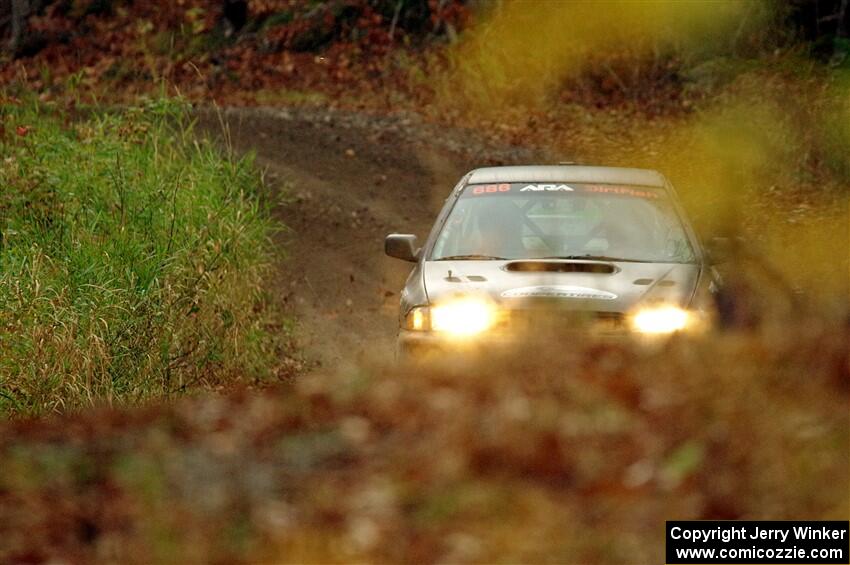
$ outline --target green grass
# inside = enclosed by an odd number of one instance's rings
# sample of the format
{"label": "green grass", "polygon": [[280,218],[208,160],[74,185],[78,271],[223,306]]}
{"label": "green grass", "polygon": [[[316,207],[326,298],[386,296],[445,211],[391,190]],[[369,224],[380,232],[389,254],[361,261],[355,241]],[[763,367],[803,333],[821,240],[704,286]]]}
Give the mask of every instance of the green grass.
{"label": "green grass", "polygon": [[104,403],[134,404],[199,388],[217,387],[234,380],[250,382],[275,378],[284,349],[286,335],[283,319],[264,293],[263,283],[274,263],[273,224],[263,203],[262,182],[250,158],[237,160],[193,135],[186,108],[179,102],[162,100],[114,114],[98,114],[74,120],[56,107],[27,102],[0,106],[0,339],[0,409],[1,413],[35,415]]}

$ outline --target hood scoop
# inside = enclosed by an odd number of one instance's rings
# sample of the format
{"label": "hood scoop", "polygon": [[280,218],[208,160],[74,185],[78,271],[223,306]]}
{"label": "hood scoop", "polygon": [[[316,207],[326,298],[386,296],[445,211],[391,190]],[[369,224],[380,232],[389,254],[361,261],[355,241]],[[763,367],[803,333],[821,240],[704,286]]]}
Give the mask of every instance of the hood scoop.
{"label": "hood scoop", "polygon": [[616,266],[607,263],[591,262],[555,261],[538,260],[534,261],[513,261],[506,264],[503,268],[509,272],[542,272],[565,273],[582,273],[611,274],[616,271]]}

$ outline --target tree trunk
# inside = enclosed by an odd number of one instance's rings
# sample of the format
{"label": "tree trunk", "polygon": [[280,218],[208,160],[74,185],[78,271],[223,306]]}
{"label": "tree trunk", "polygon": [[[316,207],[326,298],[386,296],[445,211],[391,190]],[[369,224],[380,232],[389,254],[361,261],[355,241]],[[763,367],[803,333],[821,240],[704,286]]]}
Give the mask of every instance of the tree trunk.
{"label": "tree trunk", "polygon": [[247,22],[248,14],[248,5],[246,0],[224,0],[222,14],[222,18],[225,25],[225,35],[228,36],[241,30]]}
{"label": "tree trunk", "polygon": [[29,0],[11,0],[11,29],[10,38],[7,47],[9,52],[13,54],[17,53],[23,39],[26,29],[26,21],[29,14]]}

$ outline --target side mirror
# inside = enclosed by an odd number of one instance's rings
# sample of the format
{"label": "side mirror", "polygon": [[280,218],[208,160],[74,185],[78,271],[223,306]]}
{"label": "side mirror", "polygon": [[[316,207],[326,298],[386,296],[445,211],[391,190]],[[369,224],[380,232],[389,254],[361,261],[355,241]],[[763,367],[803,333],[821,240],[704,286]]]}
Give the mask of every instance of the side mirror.
{"label": "side mirror", "polygon": [[417,237],[411,234],[390,234],[385,239],[385,252],[388,256],[411,262],[418,262],[418,250],[416,249]]}

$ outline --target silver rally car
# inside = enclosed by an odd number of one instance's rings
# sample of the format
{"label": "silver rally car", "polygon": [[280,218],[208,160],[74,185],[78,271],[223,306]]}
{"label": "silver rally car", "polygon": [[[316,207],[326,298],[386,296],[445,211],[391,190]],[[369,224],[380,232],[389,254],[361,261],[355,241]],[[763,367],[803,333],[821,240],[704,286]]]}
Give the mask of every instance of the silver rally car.
{"label": "silver rally car", "polygon": [[567,331],[604,335],[667,334],[704,327],[709,314],[714,275],[704,251],[678,203],[674,189],[662,174],[651,170],[624,168],[564,165],[558,166],[509,166],[476,169],[464,176],[448,197],[425,244],[420,248],[413,234],[390,234],[385,241],[386,254],[415,264],[401,295],[399,349],[403,355],[421,350],[461,349],[469,344],[514,339],[556,326]]}

